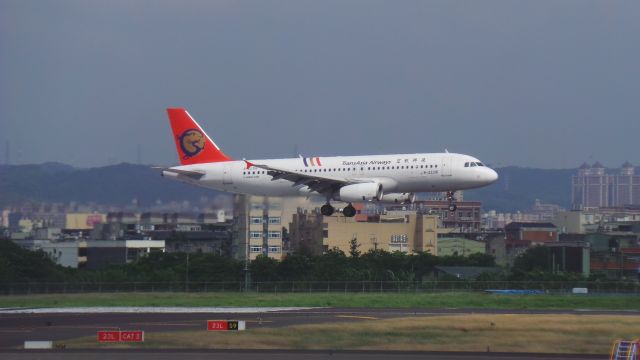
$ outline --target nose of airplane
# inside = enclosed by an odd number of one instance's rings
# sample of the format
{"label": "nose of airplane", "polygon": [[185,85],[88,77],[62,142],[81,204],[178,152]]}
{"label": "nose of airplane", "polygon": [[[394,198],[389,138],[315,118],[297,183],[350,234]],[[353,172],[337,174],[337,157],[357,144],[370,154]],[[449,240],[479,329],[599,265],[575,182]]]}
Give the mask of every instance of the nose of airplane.
{"label": "nose of airplane", "polygon": [[497,181],[499,177],[497,172],[495,170],[488,168],[488,170],[487,179],[489,183],[493,183]]}

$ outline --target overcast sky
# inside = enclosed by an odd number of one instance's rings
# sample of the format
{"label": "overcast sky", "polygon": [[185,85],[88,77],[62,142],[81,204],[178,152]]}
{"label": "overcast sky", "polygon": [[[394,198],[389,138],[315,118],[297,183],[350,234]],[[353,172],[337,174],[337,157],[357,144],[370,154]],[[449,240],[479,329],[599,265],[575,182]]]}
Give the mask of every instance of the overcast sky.
{"label": "overcast sky", "polygon": [[222,149],[233,158],[268,158],[292,156],[295,144],[303,155],[315,156],[448,151],[473,154],[489,164],[555,168],[576,167],[582,162],[598,160],[614,168],[626,160],[640,165],[640,1],[537,1],[426,1],[258,1],[50,1],[0,0],[0,154],[4,154],[6,141],[10,143],[12,163],[62,162],[82,167],[137,161],[138,146],[144,163],[174,164],[178,161],[164,108],[184,105]]}

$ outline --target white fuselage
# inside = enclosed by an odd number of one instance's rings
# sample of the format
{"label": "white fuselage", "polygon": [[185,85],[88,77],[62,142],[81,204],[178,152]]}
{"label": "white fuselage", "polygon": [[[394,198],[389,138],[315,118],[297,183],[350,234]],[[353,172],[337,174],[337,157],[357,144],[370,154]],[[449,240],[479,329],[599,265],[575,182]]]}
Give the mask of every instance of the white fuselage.
{"label": "white fuselage", "polygon": [[[467,155],[450,153],[425,153],[415,154],[322,157],[255,160],[250,160],[249,163],[257,163],[288,170],[300,174],[344,179],[365,180],[372,180],[381,184],[385,193],[433,192],[463,190],[481,187],[495,182],[498,177],[497,173],[489,167],[482,165],[478,159]],[[273,196],[321,195],[310,193],[306,186],[294,184],[290,181],[282,179],[273,180],[266,170],[250,166],[244,161],[227,161],[221,162],[177,166],[170,169],[199,172],[205,175],[197,179],[164,170],[163,175],[178,180],[226,192],[256,195]]]}

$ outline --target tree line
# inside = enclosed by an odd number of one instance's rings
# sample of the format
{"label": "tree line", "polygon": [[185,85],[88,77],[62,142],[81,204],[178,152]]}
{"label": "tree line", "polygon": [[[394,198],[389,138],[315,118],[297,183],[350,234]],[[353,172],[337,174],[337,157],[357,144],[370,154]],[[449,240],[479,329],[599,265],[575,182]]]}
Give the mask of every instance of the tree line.
{"label": "tree line", "polygon": [[[551,281],[582,280],[582,275],[571,273],[551,273],[546,270],[540,248],[533,248],[516,258],[513,266],[496,271],[494,257],[484,254],[437,256],[424,252],[409,254],[376,250],[360,253],[357,244],[352,244],[349,255],[338,249],[332,249],[321,255],[314,256],[298,253],[289,254],[280,261],[264,256],[259,256],[254,260],[247,263],[243,261],[208,253],[193,253],[188,255],[184,253],[151,253],[137,261],[124,265],[116,265],[97,270],[67,268],[57,265],[45,252],[25,250],[10,241],[0,241],[0,283],[35,282],[74,282],[78,283],[117,282],[182,282],[188,279],[192,282],[243,282],[248,270],[251,281],[261,282],[280,281],[403,281],[418,282],[430,277],[436,266],[464,266],[487,267],[490,271],[480,274],[479,280],[497,280],[518,281],[522,280]],[[455,277],[445,276],[442,280],[459,280]]]}

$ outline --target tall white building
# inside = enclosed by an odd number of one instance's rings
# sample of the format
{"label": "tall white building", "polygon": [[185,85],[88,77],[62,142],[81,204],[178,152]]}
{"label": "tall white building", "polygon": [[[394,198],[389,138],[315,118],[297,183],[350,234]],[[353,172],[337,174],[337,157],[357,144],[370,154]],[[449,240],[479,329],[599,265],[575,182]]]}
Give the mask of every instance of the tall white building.
{"label": "tall white building", "polygon": [[574,209],[609,207],[621,207],[631,205],[640,205],[640,176],[635,175],[635,169],[629,162],[625,162],[617,173],[607,173],[603,165],[597,162],[591,166],[585,163],[578,169],[578,173],[572,177],[572,205]]}

